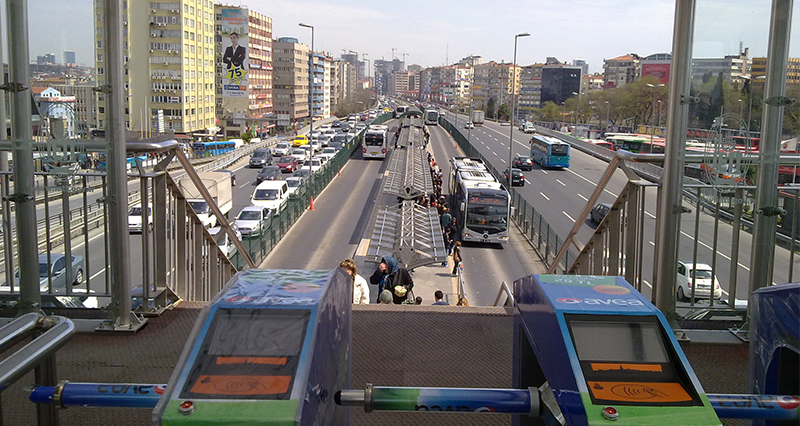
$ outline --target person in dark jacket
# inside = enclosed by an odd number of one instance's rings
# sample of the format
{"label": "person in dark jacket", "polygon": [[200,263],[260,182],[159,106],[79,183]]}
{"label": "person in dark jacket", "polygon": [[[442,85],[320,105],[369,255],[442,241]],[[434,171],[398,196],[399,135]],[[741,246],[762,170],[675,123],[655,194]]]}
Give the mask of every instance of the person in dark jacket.
{"label": "person in dark jacket", "polygon": [[411,291],[414,285],[413,280],[409,272],[405,268],[401,267],[398,260],[391,256],[385,256],[381,261],[377,269],[370,278],[370,282],[378,286],[378,295],[384,290],[388,290],[392,292],[394,303],[399,304],[405,303],[412,294]]}

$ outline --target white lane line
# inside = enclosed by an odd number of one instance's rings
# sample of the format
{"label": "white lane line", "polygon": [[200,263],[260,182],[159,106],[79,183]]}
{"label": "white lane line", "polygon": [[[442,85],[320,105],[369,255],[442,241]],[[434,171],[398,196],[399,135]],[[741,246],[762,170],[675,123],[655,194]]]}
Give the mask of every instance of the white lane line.
{"label": "white lane line", "polygon": [[579,197],[583,199],[583,200],[588,202],[589,201],[588,198],[587,198],[584,196],[580,194],[577,194]]}
{"label": "white lane line", "polygon": [[549,201],[550,200],[549,197],[547,197],[544,193],[540,192],[540,195],[545,198],[545,199]]}
{"label": "white lane line", "polygon": [[240,186],[237,187],[239,188],[244,188],[246,186],[251,185],[251,182],[247,181],[249,182],[247,182]]}
{"label": "white lane line", "polygon": [[492,151],[493,155],[497,156],[496,152]]}
{"label": "white lane line", "polygon": [[650,288],[652,289],[653,288],[651,284],[647,281],[646,280],[642,280],[642,282]]}
{"label": "white lane line", "polygon": [[505,160],[501,158],[500,160],[504,163],[506,163],[506,161]]}
{"label": "white lane line", "polygon": [[[698,241],[698,244],[712,251],[713,253],[713,248],[707,244],[701,241]],[[716,253],[729,261],[731,260],[731,258],[725,254],[721,252]],[[694,242],[694,238],[690,235],[683,231],[681,231],[681,234],[687,237]],[[737,265],[743,268],[749,272],[750,268],[740,263],[736,263],[739,264]]]}
{"label": "white lane line", "polygon": [[[566,170],[571,173],[590,183],[596,187],[597,183],[592,181],[589,179],[579,174],[568,168],[564,170]],[[615,197],[618,197],[618,195],[604,188],[604,192],[606,192],[611,195]]]}
{"label": "white lane line", "polygon": [[549,173],[547,171],[542,169],[541,172],[546,175]]}
{"label": "white lane line", "polygon": [[656,216],[646,211],[645,210],[645,214],[651,218],[654,219],[656,219]]}
{"label": "white lane line", "polygon": [[557,182],[563,186],[565,186],[567,185],[558,179],[556,179]]}
{"label": "white lane line", "polygon": [[563,214],[573,222],[576,222],[575,219],[570,216],[567,212],[563,211],[562,212]]}
{"label": "white lane line", "polygon": [[655,247],[655,245],[654,241],[649,241],[650,244]]}
{"label": "white lane line", "polygon": [[89,278],[90,281],[93,280],[102,273],[106,271],[106,268],[104,268],[102,269],[93,275]]}
{"label": "white lane line", "polygon": [[[90,242],[105,235],[104,233],[100,233],[90,238],[89,241]],[[85,240],[81,239],[82,240],[78,243],[72,246],[73,249],[77,248],[83,245]]]}

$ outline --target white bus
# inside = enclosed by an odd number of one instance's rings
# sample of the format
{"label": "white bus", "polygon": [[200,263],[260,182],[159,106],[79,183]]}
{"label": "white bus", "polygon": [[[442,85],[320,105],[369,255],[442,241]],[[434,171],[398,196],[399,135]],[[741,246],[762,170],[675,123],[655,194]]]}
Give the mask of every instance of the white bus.
{"label": "white bus", "polygon": [[453,157],[451,161],[450,189],[452,210],[452,214],[456,219],[456,228],[459,233],[460,240],[464,242],[503,243],[508,241],[508,229],[510,221],[511,207],[511,197],[505,187],[496,180],[486,168],[482,161],[478,159],[463,157]]}
{"label": "white bus", "polygon": [[406,106],[398,105],[395,110],[395,118],[399,118],[407,111],[407,107]]}
{"label": "white bus", "polygon": [[436,109],[430,109],[425,111],[425,124],[430,125],[438,125],[439,113]]}
{"label": "white bus", "polygon": [[373,159],[371,158],[385,159],[389,143],[387,133],[389,127],[382,125],[371,125],[365,132],[362,144],[362,154],[364,159]]}

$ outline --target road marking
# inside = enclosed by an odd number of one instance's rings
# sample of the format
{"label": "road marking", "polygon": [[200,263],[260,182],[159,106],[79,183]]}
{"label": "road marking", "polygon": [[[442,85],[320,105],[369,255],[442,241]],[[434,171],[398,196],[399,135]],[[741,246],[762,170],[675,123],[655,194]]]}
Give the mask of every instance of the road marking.
{"label": "road marking", "polygon": [[649,241],[650,244],[655,247],[655,243],[653,241]]}
{"label": "road marking", "polygon": [[[697,241],[699,245],[700,245],[712,251],[713,253],[713,248],[705,243],[701,241]],[[718,254],[729,261],[731,260],[731,258],[723,253],[721,252],[717,252],[717,254]],[[694,242],[694,238],[690,235],[683,231],[681,231],[681,234],[689,238]],[[737,263],[737,265],[743,268],[749,272],[750,268],[740,263]]]}
{"label": "road marking", "polygon": [[492,151],[493,155],[496,156],[497,156],[496,152]]}
{"label": "road marking", "polygon": [[557,182],[563,186],[565,186],[567,185],[558,179],[556,179]]}
{"label": "road marking", "polygon": [[501,158],[500,160],[504,163],[506,163],[506,161],[505,160]]}
{"label": "road marking", "polygon": [[547,197],[544,193],[540,192],[540,195],[545,198],[545,199],[549,201],[550,200],[549,197]]}
{"label": "road marking", "polygon": [[93,275],[89,278],[90,281],[93,280],[102,273],[106,271],[106,269],[105,267]]}
{"label": "road marking", "polygon": [[237,187],[239,188],[244,188],[246,186],[251,185],[251,184],[249,181],[244,184],[240,186]]}
{"label": "road marking", "polygon": [[542,169],[541,172],[546,175],[549,173],[547,171]]}
{"label": "road marking", "polygon": [[[91,242],[96,239],[104,236],[106,234],[102,233],[100,233],[91,238],[90,237],[89,242]],[[82,240],[78,243],[72,246],[75,249],[83,245],[85,240],[81,239]]]}
{"label": "road marking", "polygon": [[651,284],[647,281],[645,280],[643,280],[641,281],[651,289],[653,288]]}
{"label": "road marking", "polygon": [[573,222],[576,222],[576,220],[569,215],[569,214],[564,211],[562,211],[563,214]]}
{"label": "road marking", "polygon": [[[592,181],[589,179],[579,174],[568,168],[564,170],[574,174],[584,180],[590,183],[596,187],[597,183]],[[606,192],[615,197],[618,197],[618,195],[604,188],[604,192]]]}
{"label": "road marking", "polygon": [[584,196],[580,194],[577,194],[579,197],[583,199],[583,200],[588,202],[590,200]]}

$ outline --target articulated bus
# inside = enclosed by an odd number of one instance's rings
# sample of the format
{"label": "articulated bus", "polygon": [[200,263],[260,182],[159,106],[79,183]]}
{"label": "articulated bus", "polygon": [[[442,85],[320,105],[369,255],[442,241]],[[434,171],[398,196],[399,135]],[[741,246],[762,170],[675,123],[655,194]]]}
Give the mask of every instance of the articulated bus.
{"label": "articulated bus", "polygon": [[362,154],[364,159],[370,159],[374,158],[381,159],[385,159],[388,147],[388,138],[387,133],[388,127],[384,125],[371,125],[365,132],[362,144]]}
{"label": "articulated bus", "polygon": [[534,161],[539,162],[543,168],[568,168],[570,164],[570,145],[556,138],[535,134],[531,140],[531,157]]}
{"label": "articulated bus", "polygon": [[434,109],[430,109],[425,111],[425,124],[428,125],[438,125],[439,116],[439,112]]}
{"label": "articulated bus", "polygon": [[511,197],[505,187],[496,180],[486,168],[481,160],[467,157],[453,157],[450,162],[451,169],[450,184],[451,204],[453,208],[451,213],[456,220],[456,228],[462,242],[503,243],[508,241],[508,227],[510,222],[511,206]]}

